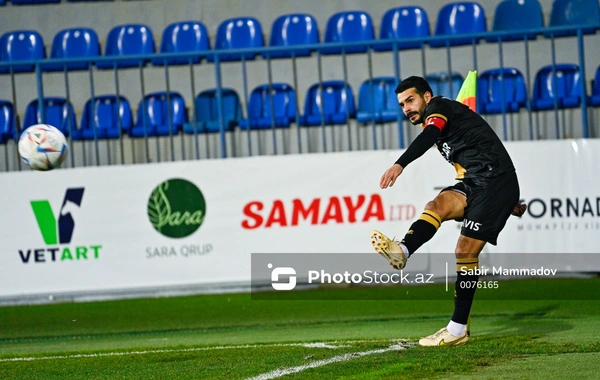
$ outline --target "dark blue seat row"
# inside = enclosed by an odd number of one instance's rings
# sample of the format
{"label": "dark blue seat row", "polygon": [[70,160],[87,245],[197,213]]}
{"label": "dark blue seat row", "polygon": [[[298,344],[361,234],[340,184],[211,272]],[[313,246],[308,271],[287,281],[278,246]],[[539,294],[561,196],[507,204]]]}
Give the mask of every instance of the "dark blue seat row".
{"label": "dark blue seat row", "polygon": [[[159,92],[146,95],[139,103],[135,124],[129,100],[113,95],[98,96],[86,102],[78,129],[73,108],[64,98],[44,98],[45,122],[55,126],[76,140],[106,139],[117,138],[124,134],[134,137],[153,136],[164,136],[181,132],[189,134],[219,132],[221,128],[219,113],[223,119],[225,131],[232,131],[237,125],[243,130],[286,128],[296,122],[303,126],[312,126],[345,124],[351,117],[362,123],[386,123],[404,117],[398,106],[395,91],[398,81],[393,77],[378,77],[363,82],[358,92],[358,107],[356,108],[352,87],[342,81],[329,81],[313,84],[307,92],[302,115],[297,115],[295,90],[289,85],[282,82],[258,86],[251,92],[246,119],[242,119],[242,106],[238,95],[233,89],[221,88],[222,106],[219,112],[219,98],[216,89],[205,90],[195,97],[193,118],[189,121],[184,98],[177,92]],[[583,89],[578,66],[573,64],[561,64],[541,68],[536,75],[531,99],[528,104],[527,91],[523,75],[515,68],[494,69],[482,72],[478,79],[477,99],[479,114],[515,113],[528,106],[532,111],[552,110],[556,106],[560,108],[571,108],[581,106]],[[455,98],[463,80],[459,74],[429,74],[427,78],[435,94]],[[16,137],[16,120],[13,105],[6,101],[0,101],[0,144]],[[33,100],[26,109],[23,125],[28,126],[42,121],[37,99]],[[586,97],[587,104],[600,107],[600,66],[595,76],[592,94]]]}
{"label": "dark blue seat row", "polygon": [[[103,69],[115,67],[134,67],[146,64],[150,61],[156,65],[198,63],[205,57],[210,61],[214,61],[206,27],[198,21],[185,21],[169,25],[163,32],[159,53],[181,53],[198,52],[195,56],[188,58],[158,58],[150,60],[99,61],[96,66]],[[431,36],[427,14],[423,8],[416,6],[405,6],[388,10],[382,17],[379,39],[391,42],[374,46],[375,51],[388,51],[393,49],[393,41],[401,40],[397,45],[399,50],[419,48],[424,44],[419,39]],[[505,0],[498,4],[494,16],[493,31],[511,31],[510,34],[487,37],[488,41],[527,39],[535,39],[537,34],[524,31],[544,28],[542,9],[538,0]],[[327,43],[375,41],[375,33],[371,16],[366,11],[348,11],[334,14],[328,20],[324,37],[324,46],[319,49],[323,54],[359,53],[367,51],[367,46],[331,47]],[[434,36],[454,36],[468,34],[479,34],[487,32],[484,9],[477,2],[455,2],[443,6],[438,13]],[[308,14],[291,14],[278,17],[272,24],[270,47],[288,47],[319,44],[319,29],[314,17]],[[114,57],[136,55],[151,55],[155,53],[155,42],[150,27],[139,24],[127,24],[113,27],[107,37],[104,56]],[[224,20],[218,27],[214,50],[226,50],[244,48],[261,48],[265,46],[262,26],[255,17],[241,17]],[[583,31],[593,34],[600,23],[600,8],[597,0],[554,0],[550,19],[549,26],[572,26],[591,25]],[[53,40],[50,58],[66,58],[101,57],[98,35],[90,28],[76,28],[60,31]],[[0,61],[38,60],[46,58],[43,40],[40,33],[24,30],[6,33],[0,40]],[[301,47],[291,50],[263,53],[263,57],[280,58],[311,55],[311,49]],[[451,40],[435,39],[428,42],[431,47],[451,46],[478,43],[478,38],[460,38]],[[253,60],[259,53],[248,52],[241,54],[224,54],[219,57],[220,61]],[[70,63],[65,67],[69,70],[87,69],[88,63]],[[44,63],[43,70],[62,70],[65,65],[61,64]],[[544,33],[547,37],[574,34],[574,30]],[[32,71],[33,66],[21,66],[13,68],[13,72]],[[6,73],[11,69],[4,67],[0,71]]]}

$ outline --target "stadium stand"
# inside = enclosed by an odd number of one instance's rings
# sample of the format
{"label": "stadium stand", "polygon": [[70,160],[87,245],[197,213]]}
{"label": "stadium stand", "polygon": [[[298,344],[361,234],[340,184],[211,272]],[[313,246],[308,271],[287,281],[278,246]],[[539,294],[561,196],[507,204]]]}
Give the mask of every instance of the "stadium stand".
{"label": "stadium stand", "polygon": [[197,126],[189,123],[184,124],[183,131],[188,134],[203,133],[212,133],[221,131],[221,125],[219,115],[219,100],[222,100],[222,115],[224,131],[232,131],[235,127],[239,125],[239,122],[242,117],[240,98],[235,90],[228,88],[221,88],[221,98],[219,99],[217,89],[208,89],[201,92],[196,96],[194,104],[195,106],[195,115]]}
{"label": "stadium stand", "polygon": [[[255,18],[247,17],[229,19],[221,22],[218,28],[214,48],[216,50],[226,50],[246,48],[259,48],[264,46],[264,38],[261,23]],[[253,60],[258,56],[259,52],[250,52],[246,53],[224,54],[219,56],[219,61],[226,61]],[[210,54],[207,58],[209,62],[214,62],[214,57]]]}
{"label": "stadium stand", "polygon": [[[87,28],[73,28],[63,30],[57,33],[53,39],[50,57],[52,59],[79,58],[89,57],[91,58],[100,56],[100,46],[97,34],[93,29]],[[65,64],[53,63],[43,65],[43,69],[47,71],[56,71],[65,69],[68,70],[87,70],[90,66],[90,62],[69,62]]]}
{"label": "stadium stand", "polygon": [[[421,37],[421,38],[430,36],[429,20],[426,11],[422,8],[418,6],[407,6],[390,9],[383,16],[381,22],[379,38],[381,40],[415,39]],[[423,41],[412,41],[410,42],[398,42],[396,47],[400,50],[421,48],[424,44]],[[379,44],[374,46],[374,51],[388,51],[393,49],[393,43]]]}
{"label": "stadium stand", "polygon": [[486,40],[490,42],[499,41],[511,41],[522,40],[526,38],[529,40],[533,40],[537,38],[538,33],[524,33],[523,30],[530,29],[540,29],[544,27],[544,21],[542,9],[540,3],[536,0],[504,0],[497,5],[494,14],[494,18],[492,31],[509,31],[512,33],[499,36],[487,37]]}
{"label": "stadium stand", "polygon": [[[152,31],[148,26],[140,24],[126,24],[114,27],[109,32],[105,47],[105,56],[112,56],[119,57],[135,55],[151,54],[155,52],[155,46]],[[107,69],[115,67],[122,68],[145,66],[149,59],[129,59],[127,60],[103,61],[97,62],[96,66],[101,69]]]}
{"label": "stadium stand", "polygon": [[12,140],[19,136],[17,136],[15,117],[14,108],[13,104],[8,101],[4,100],[0,100],[0,144],[6,144],[10,140]]}
{"label": "stadium stand", "polygon": [[395,77],[376,77],[371,80],[367,79],[361,85],[359,89],[358,104],[358,109],[356,115],[357,122],[366,123],[373,121],[376,123],[384,123],[397,120],[400,110],[395,92],[395,88],[399,82]]}
{"label": "stadium stand", "polygon": [[[361,11],[348,11],[337,13],[329,17],[325,32],[324,43],[354,42],[365,41],[371,41],[375,39],[372,18],[368,13]],[[343,48],[339,47],[329,47],[321,48],[320,51],[323,54],[341,54],[343,50],[346,54],[357,53],[363,53],[367,51],[367,46],[352,46]]]}
{"label": "stadium stand", "polygon": [[[587,27],[583,29],[583,34],[591,34],[596,32],[598,23],[600,25],[600,7],[597,0],[554,0],[551,11],[549,25],[550,27],[559,26],[592,25],[596,25],[591,27]],[[563,31],[555,31],[544,34],[547,36],[561,37],[577,34],[572,30],[565,30]]]}
{"label": "stadium stand", "polygon": [[[207,29],[204,24],[194,21],[186,21],[169,24],[163,32],[161,41],[160,52],[165,53],[199,52],[203,51],[210,50],[210,43]],[[193,64],[199,63],[204,55],[197,54],[191,57],[181,58],[172,57],[168,58],[158,58],[151,60],[154,65],[164,65],[165,63],[170,65]]]}
{"label": "stadium stand", "polygon": [[484,114],[499,114],[503,112],[512,113],[518,112],[527,104],[527,91],[523,74],[515,68],[500,68],[483,71],[479,76],[477,90],[478,112]]}
{"label": "stadium stand", "polygon": [[184,98],[177,92],[156,92],[147,95],[140,101],[136,119],[136,123],[130,131],[130,136],[135,137],[164,136],[175,135],[179,133],[188,120],[187,111]]}
{"label": "stadium stand", "polygon": [[29,126],[40,123],[46,123],[54,126],[60,130],[66,137],[70,136],[70,131],[77,129],[76,118],[73,105],[67,102],[67,99],[60,97],[45,97],[43,100],[43,111],[39,108],[38,99],[33,99],[26,108],[23,123],[25,126]]}
{"label": "stadium stand", "polygon": [[120,138],[123,134],[128,134],[133,125],[133,120],[131,108],[129,101],[123,96],[118,97],[115,95],[101,95],[87,101],[83,111],[83,115],[81,119],[80,128],[72,131],[72,139],[77,140],[114,139]]}
{"label": "stadium stand", "polygon": [[560,109],[578,107],[581,102],[581,88],[580,71],[578,66],[574,64],[557,64],[555,68],[551,65],[544,66],[537,72],[531,101],[531,110],[550,110],[556,107]]}
{"label": "stadium stand", "polygon": [[288,128],[296,119],[296,97],[295,92],[289,84],[283,83],[274,83],[269,86],[269,84],[260,85],[252,91],[247,109],[248,118],[240,120],[239,124],[241,129],[269,129],[273,127],[282,128]]}
{"label": "stadium stand", "polygon": [[[439,10],[435,32],[435,36],[454,36],[464,34],[473,34],[487,32],[485,13],[483,8],[480,4],[473,2],[458,2],[445,5]],[[466,38],[449,40],[448,41],[449,46],[454,46],[465,45],[479,42],[480,38]],[[446,46],[446,41],[440,40],[433,40],[428,43],[432,47],[437,47]]]}
{"label": "stadium stand", "polygon": [[[272,47],[280,46],[285,47],[300,45],[319,44],[319,31],[317,23],[313,16],[308,14],[289,14],[280,16],[273,22],[271,30],[270,45]],[[275,52],[263,53],[263,57],[278,58],[289,58],[293,56],[299,57],[304,56],[310,56],[315,49],[306,49],[299,49],[289,50],[282,52]]]}
{"label": "stadium stand", "polygon": [[306,126],[330,125],[345,124],[349,118],[354,118],[356,114],[354,96],[350,85],[342,81],[325,81],[321,84],[317,83],[313,84],[309,89],[306,96],[304,112],[299,121],[301,125]]}
{"label": "stadium stand", "polygon": [[[37,60],[45,59],[46,55],[43,38],[37,31],[29,30],[20,30],[6,33],[0,37],[0,61],[14,61]],[[35,65],[24,64],[12,66],[12,72],[31,72],[35,70]],[[11,69],[7,67],[0,67],[0,73],[8,73]]]}

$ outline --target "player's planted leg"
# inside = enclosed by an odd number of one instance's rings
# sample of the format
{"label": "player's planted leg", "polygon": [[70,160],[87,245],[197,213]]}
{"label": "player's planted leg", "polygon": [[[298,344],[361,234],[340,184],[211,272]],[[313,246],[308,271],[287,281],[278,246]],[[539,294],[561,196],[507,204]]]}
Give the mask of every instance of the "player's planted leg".
{"label": "player's planted leg", "polygon": [[[472,305],[479,277],[478,272],[478,256],[486,242],[461,235],[457,248],[457,263],[456,267],[457,273],[457,278],[455,284],[455,305],[453,315],[450,321],[446,327],[431,335],[420,339],[419,344],[422,346],[432,346],[459,345],[467,343],[470,337],[469,318]],[[472,252],[466,254],[458,252]]]}

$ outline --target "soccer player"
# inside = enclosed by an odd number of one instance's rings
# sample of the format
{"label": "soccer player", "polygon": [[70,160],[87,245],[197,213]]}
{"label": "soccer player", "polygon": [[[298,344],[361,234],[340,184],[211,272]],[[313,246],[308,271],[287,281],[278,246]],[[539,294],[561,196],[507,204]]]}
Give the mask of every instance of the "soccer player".
{"label": "soccer player", "polygon": [[390,239],[376,229],[371,233],[371,241],[376,251],[385,257],[395,269],[401,270],[405,267],[407,260],[418,248],[431,239],[444,221],[455,220],[463,223],[455,250],[457,265],[457,277],[455,287],[454,311],[449,324],[432,335],[420,339],[419,344],[423,346],[458,345],[467,343],[469,336],[467,325],[476,286],[460,286],[469,282],[478,281],[478,276],[467,274],[476,272],[468,270],[478,269],[478,256],[487,242],[496,245],[498,236],[510,215],[522,216],[527,206],[519,202],[520,196],[519,184],[512,161],[502,142],[484,119],[464,104],[441,96],[434,96],[431,88],[424,78],[412,76],[402,81],[395,90],[400,107],[413,125],[421,125],[423,130],[394,164],[381,176],[380,187],[384,189],[393,186],[406,167],[422,155],[435,143],[442,156],[456,169],[456,178],[459,182],[442,190],[432,201],[428,202],[418,220],[413,223],[401,241]]}

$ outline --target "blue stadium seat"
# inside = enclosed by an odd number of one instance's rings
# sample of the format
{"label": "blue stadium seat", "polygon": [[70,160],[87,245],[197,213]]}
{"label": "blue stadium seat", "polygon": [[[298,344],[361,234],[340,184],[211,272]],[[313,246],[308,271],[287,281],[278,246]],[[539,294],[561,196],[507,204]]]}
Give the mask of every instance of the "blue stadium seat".
{"label": "blue stadium seat", "polygon": [[593,81],[592,90],[591,94],[588,98],[588,103],[592,106],[600,106],[600,66],[599,66],[596,71]]}
{"label": "blue stadium seat", "polygon": [[[220,23],[217,32],[214,49],[217,50],[226,50],[246,48],[259,48],[264,46],[264,38],[261,24],[257,19],[250,17],[243,17],[241,18],[234,18],[226,20]],[[238,61],[243,59],[248,60],[254,60],[258,54],[250,52],[242,54],[238,53],[232,54],[224,54],[219,56],[219,61]],[[206,58],[210,62],[214,61],[214,57],[210,55]]]}
{"label": "blue stadium seat", "polygon": [[[323,94],[321,94],[321,89],[319,83],[313,84],[309,89],[306,95],[304,113],[299,119],[300,125],[307,126],[316,126],[321,125],[322,117],[325,125],[329,125],[344,124],[348,121],[348,117],[354,118],[356,114],[355,102],[352,89],[349,84],[346,84],[342,81],[331,80],[322,82]],[[323,107],[323,116],[321,112],[321,104]]]}
{"label": "blue stadium seat", "polygon": [[[100,55],[100,47],[97,34],[94,30],[87,28],[75,28],[71,29],[66,29],[61,31],[56,34],[53,40],[50,57],[56,59],[73,58],[96,57]],[[82,62],[72,62],[66,64],[67,70],[84,70],[89,68],[90,63]],[[65,64],[50,63],[42,66],[45,71],[56,71],[64,69]]]}
{"label": "blue stadium seat", "polygon": [[15,139],[17,131],[16,130],[15,115],[14,108],[13,104],[8,101],[0,100],[0,144],[5,144],[7,141]]}
{"label": "blue stadium seat", "polygon": [[580,70],[578,66],[574,64],[557,64],[555,73],[552,65],[542,67],[536,74],[534,87],[532,95],[531,106],[531,110],[547,110],[554,109],[554,101],[557,100],[558,108],[569,108],[578,107],[581,102],[581,86],[583,85],[580,79]]}
{"label": "blue stadium seat", "polygon": [[392,121],[396,121],[400,112],[400,108],[398,104],[397,96],[395,90],[399,81],[393,77],[376,77],[371,80],[367,80],[362,83],[359,90],[358,109],[356,115],[356,119],[362,123],[367,123],[373,121],[376,123],[384,123]]}
{"label": "blue stadium seat", "polygon": [[41,4],[56,3],[60,3],[61,0],[11,0],[11,3],[15,5],[36,5]]}
{"label": "blue stadium seat", "polygon": [[[131,107],[129,101],[123,96],[118,97],[115,95],[101,95],[88,100],[85,104],[81,121],[80,128],[72,132],[72,139],[77,140],[112,139],[120,138],[120,136],[128,133],[133,126],[133,121]],[[121,128],[119,131],[119,122]]]}
{"label": "blue stadium seat", "polygon": [[477,90],[478,112],[482,114],[497,114],[502,113],[503,102],[505,112],[510,113],[519,112],[521,108],[526,107],[527,97],[527,92],[524,78],[521,72],[514,68],[508,68],[500,69],[498,68],[485,71],[481,73],[477,81]]}
{"label": "blue stadium seat", "polygon": [[[112,56],[145,55],[153,54],[155,50],[153,35],[151,30],[148,26],[140,24],[125,24],[127,25],[115,26],[110,30],[107,38],[104,55],[108,57]],[[118,68],[123,68],[145,66],[149,59],[139,60],[134,58],[129,60],[123,60],[115,61]],[[114,68],[114,61],[100,61],[96,63],[97,67],[103,69]]]}
{"label": "blue stadium seat", "polygon": [[[371,16],[367,13],[363,11],[348,11],[334,14],[328,20],[324,39],[324,43],[339,43],[350,42],[371,41],[375,39],[374,34],[374,30]],[[322,54],[338,54],[342,53],[342,47],[326,47],[319,49]],[[355,46],[345,48],[345,53],[363,53],[367,51],[367,47]]]}
{"label": "blue stadium seat", "polygon": [[496,6],[492,31],[511,31],[511,34],[507,35],[492,37],[487,37],[486,40],[490,42],[502,40],[503,41],[513,41],[526,39],[531,40],[538,38],[536,33],[527,33],[521,32],[527,29],[540,29],[544,27],[543,10],[538,0],[504,0]]}
{"label": "blue stadium seat", "polygon": [[[424,37],[429,37],[430,33],[428,17],[426,11],[422,8],[418,6],[407,6],[390,9],[384,14],[382,18],[380,30],[380,40],[392,39],[393,40]],[[398,50],[421,48],[424,43],[416,41],[414,42],[402,42],[398,43]],[[380,51],[388,51],[393,49],[393,43],[387,44],[375,45],[373,50]]]}
{"label": "blue stadium seat", "polygon": [[[470,34],[486,32],[486,21],[484,9],[481,5],[475,2],[456,2],[445,5],[441,8],[438,14],[435,36],[454,36],[464,34]],[[449,46],[467,45],[473,43],[472,37],[471,38],[456,39],[449,41]],[[442,40],[430,41],[429,46],[436,47],[446,46],[446,42]],[[477,44],[479,41],[479,37],[474,40]]]}
{"label": "blue stadium seat", "polygon": [[[169,97],[165,91],[148,94],[139,103],[135,127],[130,129],[130,136],[134,137],[155,136],[167,136],[171,134],[175,135],[179,133],[183,126],[188,120],[187,115],[187,111],[184,98],[177,92],[170,92]],[[169,121],[169,111],[171,119]],[[171,100],[169,105],[168,98]]]}
{"label": "blue stadium seat", "polygon": [[38,106],[38,99],[31,100],[26,109],[23,123],[24,129],[32,125],[42,123],[49,124],[57,128],[67,137],[69,136],[69,131],[77,130],[77,126],[74,109],[72,104],[68,103],[66,99],[61,97],[47,97],[43,99],[44,118],[42,118],[42,113]]}
{"label": "blue stadium seat", "polygon": [[[43,38],[38,32],[29,30],[21,30],[6,33],[0,37],[0,62],[44,59],[46,56]],[[35,70],[35,65],[20,65],[13,67],[13,72],[31,72]],[[0,73],[6,73],[10,72],[10,67],[0,67]]]}
{"label": "blue stadium seat", "polygon": [[[431,73],[426,76],[426,79],[433,91],[435,96],[442,96],[453,99],[457,99],[456,98],[464,80],[461,74],[456,72],[452,73],[452,78],[448,77],[448,72],[439,72],[437,73]],[[450,88],[450,82],[452,82],[452,91]]]}
{"label": "blue stadium seat", "polygon": [[[596,25],[600,24],[600,7],[597,0],[554,0],[550,16],[549,27],[568,26]],[[558,32],[549,32],[543,33],[547,37],[553,36],[558,37],[576,35],[576,31],[562,31]],[[594,34],[596,31],[596,27],[583,28],[583,34]]]}
{"label": "blue stadium seat", "polygon": [[[210,49],[209,37],[207,29],[202,23],[195,21],[187,21],[170,24],[163,31],[160,50],[161,53],[173,53],[196,52],[205,51]],[[158,58],[151,60],[154,65],[164,65],[166,61],[170,65],[179,65],[193,63],[199,63],[203,55],[195,55],[194,57],[186,58]]]}
{"label": "blue stadium seat", "polygon": [[0,0],[0,6],[6,5],[6,1],[8,0]]}
{"label": "blue stadium seat", "polygon": [[[197,127],[190,123],[184,125],[184,132],[189,134],[220,132],[219,112],[218,112],[219,100],[216,89],[207,89],[198,94],[195,100],[195,107]],[[228,88],[221,88],[222,98],[222,106],[224,125],[224,131],[231,131],[238,125],[242,115],[242,111],[240,99],[235,90]]]}
{"label": "blue stadium seat", "polygon": [[[319,31],[317,23],[313,16],[306,14],[289,14],[283,15],[277,18],[272,25],[270,41],[270,46],[289,46],[319,44]],[[296,50],[290,50],[283,52],[269,52],[268,54],[272,58],[288,58],[294,56],[310,56],[313,50],[309,49],[298,49]],[[263,53],[263,57],[267,57],[267,53]]]}
{"label": "blue stadium seat", "polygon": [[269,84],[262,85],[257,87],[252,91],[247,109],[248,119],[244,119],[240,120],[240,128],[245,130],[250,129],[268,129],[272,128],[272,121],[271,116],[273,113],[274,127],[288,127],[296,120],[296,98],[294,90],[290,85],[283,83],[273,83],[269,92]]}

